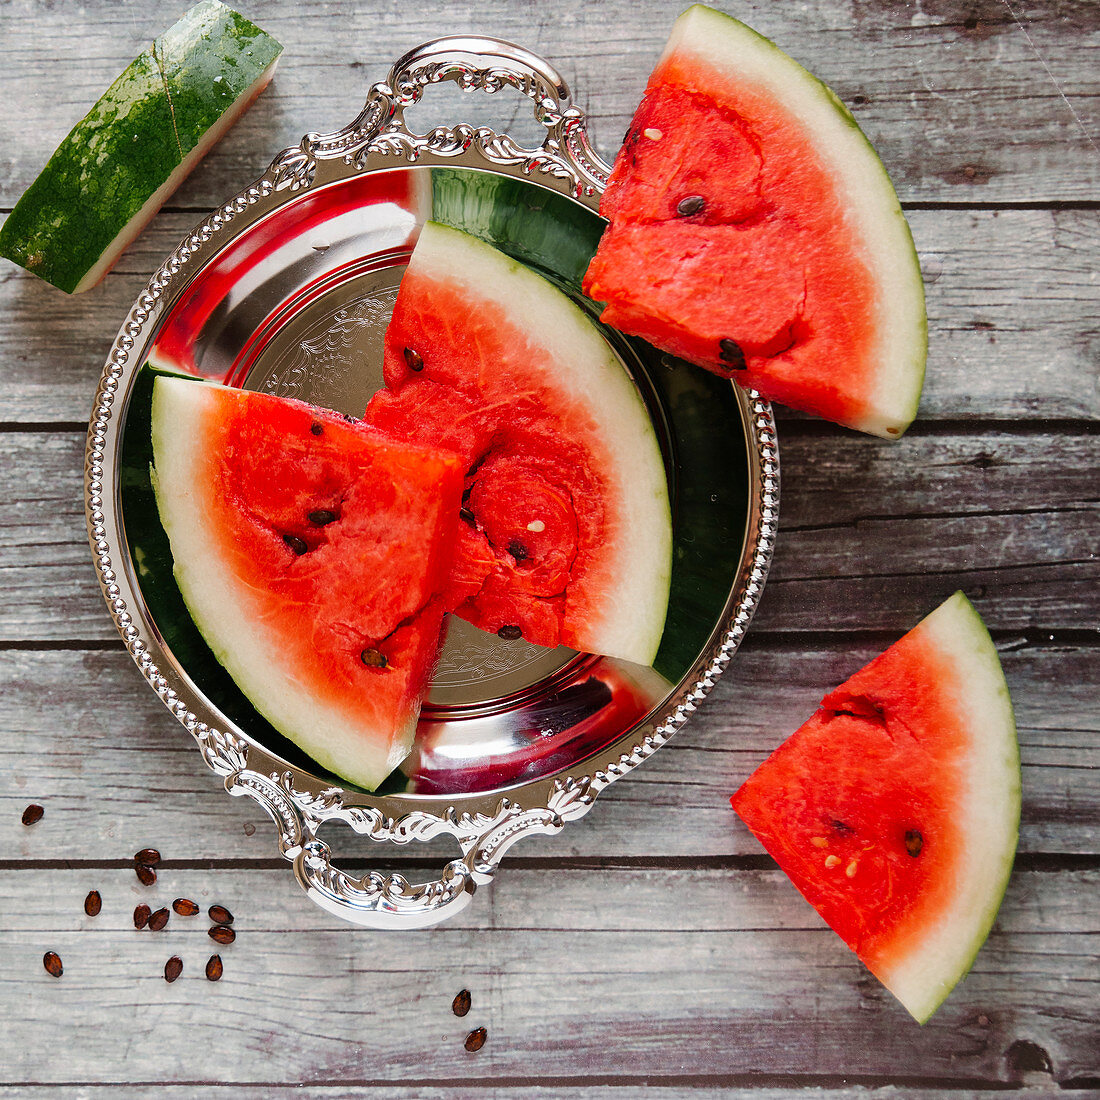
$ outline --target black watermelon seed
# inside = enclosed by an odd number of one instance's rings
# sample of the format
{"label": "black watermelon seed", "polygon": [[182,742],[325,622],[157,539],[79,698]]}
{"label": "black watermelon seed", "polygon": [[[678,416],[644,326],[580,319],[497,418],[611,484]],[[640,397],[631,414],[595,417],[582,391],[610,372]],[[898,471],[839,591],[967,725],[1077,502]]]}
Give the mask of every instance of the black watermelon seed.
{"label": "black watermelon seed", "polygon": [[471,992],[467,989],[462,989],[454,998],[452,1004],[452,1010],[455,1016],[460,1017],[467,1015],[470,1010],[472,1002]]}
{"label": "black watermelon seed", "polygon": [[184,916],[193,916],[199,913],[199,907],[194,901],[184,898],[178,898],[173,901],[172,906],[173,910],[179,915]]}
{"label": "black watermelon seed", "polygon": [[405,347],[403,353],[406,364],[411,371],[418,372],[422,371],[424,367],[424,363],[421,355],[409,347]]}
{"label": "black watermelon seed", "polygon": [[151,911],[149,906],[144,904],[140,904],[135,907],[133,918],[135,929],[139,930],[144,929],[147,925],[151,915]]}
{"label": "black watermelon seed", "polygon": [[323,434],[323,426],[317,422],[312,422],[310,429],[311,433],[315,436],[319,436]]}
{"label": "black watermelon seed", "polygon": [[136,876],[143,885],[150,886],[154,884],[157,880],[157,873],[153,867],[138,863],[135,867]]}
{"label": "black watermelon seed", "polygon": [[529,552],[525,545],[518,540],[512,540],[508,546],[508,552],[518,563],[525,560],[529,557]]}
{"label": "black watermelon seed", "polygon": [[208,914],[211,920],[217,924],[231,925],[234,921],[233,914],[225,907],[216,903],[208,908]]}
{"label": "black watermelon seed", "polygon": [[463,1045],[468,1052],[477,1052],[482,1048],[487,1038],[487,1031],[485,1027],[479,1027],[468,1034]]}
{"label": "black watermelon seed", "polygon": [[145,848],[135,854],[134,860],[137,864],[148,867],[154,867],[159,864],[161,857],[159,851],[153,848]]}
{"label": "black watermelon seed", "polygon": [[102,902],[100,893],[96,890],[90,890],[86,897],[84,904],[85,915],[94,916],[100,914]]}
{"label": "black watermelon seed", "polygon": [[475,526],[476,522],[474,514],[470,509],[464,507],[459,510],[459,518],[469,525],[471,526]]}
{"label": "black watermelon seed", "polygon": [[205,975],[208,980],[214,982],[219,981],[223,975],[223,963],[219,954],[213,954],[207,962],[205,969]]}
{"label": "black watermelon seed", "polygon": [[307,518],[313,525],[322,527],[334,522],[337,518],[336,513],[327,509],[318,509],[309,513]]}
{"label": "black watermelon seed", "polygon": [[300,556],[308,552],[309,548],[306,542],[297,536],[290,534],[283,534],[283,541],[296,555]]}
{"label": "black watermelon seed", "polygon": [[62,962],[58,954],[52,951],[47,951],[43,957],[43,965],[49,974],[56,978],[60,978],[63,973],[63,967]]}
{"label": "black watermelon seed", "polygon": [[498,637],[504,640],[519,640],[522,636],[522,629],[516,625],[504,625],[499,628],[497,632]]}
{"label": "black watermelon seed", "polygon": [[162,907],[150,915],[148,922],[148,927],[153,931],[162,931],[169,921],[170,914],[168,909]]}
{"label": "black watermelon seed", "polygon": [[44,809],[41,805],[35,804],[30,804],[24,809],[21,820],[24,826],[30,826],[35,824],[43,818],[44,814]]}
{"label": "black watermelon seed", "polygon": [[700,213],[704,210],[706,205],[704,197],[698,194],[686,196],[680,200],[677,206],[677,213],[683,216],[692,216]]}
{"label": "black watermelon seed", "polygon": [[379,649],[367,647],[360,653],[360,659],[365,666],[372,668],[384,669],[388,666],[388,661],[385,655]]}
{"label": "black watermelon seed", "polygon": [[747,365],[744,352],[736,342],[729,338],[725,338],[719,341],[720,352],[719,359],[726,363],[729,370],[745,370]]}
{"label": "black watermelon seed", "polygon": [[183,962],[180,957],[174,955],[167,960],[164,969],[164,975],[166,982],[171,983],[178,979],[182,973],[183,969]]}
{"label": "black watermelon seed", "polygon": [[235,934],[234,929],[226,925],[216,925],[208,930],[208,935],[216,942],[222,945],[228,945],[235,941]]}
{"label": "black watermelon seed", "polygon": [[919,830],[912,829],[906,831],[904,838],[905,847],[909,855],[914,858],[918,857],[921,853],[923,846],[923,836]]}

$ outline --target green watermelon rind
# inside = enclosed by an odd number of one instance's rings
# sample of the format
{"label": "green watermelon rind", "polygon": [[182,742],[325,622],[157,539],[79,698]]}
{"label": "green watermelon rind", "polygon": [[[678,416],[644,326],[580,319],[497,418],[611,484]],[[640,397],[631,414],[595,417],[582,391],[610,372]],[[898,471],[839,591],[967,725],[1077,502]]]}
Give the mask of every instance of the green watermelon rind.
{"label": "green watermelon rind", "polygon": [[917,626],[927,641],[954,665],[960,714],[972,739],[965,763],[970,796],[960,803],[960,834],[969,841],[957,878],[958,889],[949,910],[941,914],[918,948],[877,975],[918,1022],[924,1024],[969,970],[991,930],[1009,881],[1017,845],[1021,807],[1020,755],[1013,706],[997,650],[978,612],[962,592],[956,592]]}
{"label": "green watermelon rind", "polygon": [[370,728],[365,721],[319,699],[309,690],[294,690],[295,670],[278,662],[281,649],[278,629],[268,632],[231,576],[209,535],[201,479],[197,476],[206,444],[202,421],[216,383],[161,375],[154,380],[150,421],[154,465],[150,475],[160,519],[171,546],[174,578],[192,620],[208,647],[258,713],[326,770],[372,791],[410,751],[415,733],[419,707],[412,707],[400,727]]}
{"label": "green watermelon rind", "polygon": [[283,48],[272,36],[217,0],[201,0],[125,69],[66,137],[0,228],[0,254],[68,293],[79,293],[96,284],[160,206],[269,82]]}
{"label": "green watermelon rind", "polygon": [[611,467],[621,499],[604,501],[622,521],[621,537],[605,548],[616,585],[601,608],[585,607],[585,649],[645,665],[652,664],[660,646],[667,614],[672,564],[672,523],[664,461],[644,400],[591,318],[575,302],[541,275],[476,237],[438,222],[426,223],[409,265],[429,277],[454,283],[474,302],[481,300],[523,330],[530,343],[545,349],[554,387],[583,405],[599,428],[599,436],[608,449]]}
{"label": "green watermelon rind", "polygon": [[655,73],[672,54],[691,55],[706,66],[757,85],[801,124],[807,143],[829,168],[853,227],[866,246],[865,255],[878,290],[881,349],[876,358],[880,371],[874,393],[866,395],[868,411],[849,426],[889,439],[897,439],[915,418],[923,385],[927,353],[927,322],[922,275],[912,234],[883,163],[847,107],[831,89],[763,35],[727,14],[697,3],[677,19]]}

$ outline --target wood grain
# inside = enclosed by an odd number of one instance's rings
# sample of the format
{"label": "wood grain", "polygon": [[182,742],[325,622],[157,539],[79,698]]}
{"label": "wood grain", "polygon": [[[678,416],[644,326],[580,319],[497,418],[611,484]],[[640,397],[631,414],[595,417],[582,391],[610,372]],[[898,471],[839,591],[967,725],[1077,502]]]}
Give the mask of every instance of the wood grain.
{"label": "wood grain", "polygon": [[[168,870],[153,892],[138,886],[127,870],[42,869],[0,875],[0,947],[8,976],[33,993],[7,1021],[8,1051],[0,1076],[4,1081],[114,1081],[138,1068],[143,1081],[237,1082],[440,1081],[471,1074],[521,1083],[539,1078],[630,1078],[819,1075],[823,1065],[839,1076],[874,1081],[933,1079],[956,1084],[1010,1081],[1016,1072],[1005,1052],[1023,1037],[1046,1051],[1057,1083],[1097,1075],[1100,969],[1080,966],[1100,930],[1100,872],[1016,873],[991,936],[967,978],[928,1025],[918,1028],[775,871],[628,869],[515,871],[445,926],[417,933],[353,932],[288,888],[285,877],[266,870]],[[130,916],[136,902],[181,896],[228,905],[236,916],[237,942],[222,950],[226,977],[214,986],[200,976],[211,949],[203,918],[172,918],[163,933],[134,932]],[[474,1061],[462,1047],[462,1036],[482,1024],[490,1039]],[[463,1021],[451,1015],[451,1000],[461,988],[470,988],[474,1007]],[[160,973],[170,953],[184,959],[184,978],[169,986]],[[104,895],[101,916],[85,918],[80,901],[91,886]],[[41,968],[43,950],[60,953],[66,974],[54,981]],[[50,1057],[64,1037],[65,1058]]]}

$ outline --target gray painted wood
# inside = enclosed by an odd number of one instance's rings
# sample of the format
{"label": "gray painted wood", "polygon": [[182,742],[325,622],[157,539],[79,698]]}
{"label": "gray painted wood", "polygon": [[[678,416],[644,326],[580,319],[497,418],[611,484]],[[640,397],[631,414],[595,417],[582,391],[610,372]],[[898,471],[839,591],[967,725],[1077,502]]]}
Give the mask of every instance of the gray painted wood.
{"label": "gray painted wood", "polygon": [[[680,3],[489,0],[479,5],[277,0],[245,8],[288,46],[276,80],[94,292],[72,300],[0,261],[0,487],[0,1008],[7,1030],[0,1097],[189,1096],[531,1097],[901,1097],[1090,1094],[1100,1089],[1100,711],[1097,494],[1100,339],[1097,335],[1100,13],[1081,0],[926,0],[922,3],[731,4],[728,9],[776,39],[837,89],[879,149],[907,207],[928,290],[931,357],[918,424],[894,446],[781,411],[783,529],[764,603],[746,645],[703,708],[670,744],[559,835],[520,844],[464,914],[436,930],[390,935],[351,929],[309,903],[275,850],[272,825],[248,799],[229,799],[123,651],[98,593],[86,543],[81,496],[84,427],[103,360],[132,300],[187,229],[305,131],[340,127],[398,53],[437,34],[474,29],[517,41],[555,60],[590,114],[598,147],[611,156]],[[961,585],[993,628],[1017,710],[1024,786],[1019,860],[993,932],[969,975],[927,1026],[918,1029],[796,894],[729,809],[727,796],[828,691]],[[175,2],[0,1],[0,218],[104,85],[182,9]],[[229,904],[240,932],[218,986],[200,977],[212,949],[204,918],[173,918],[162,934],[133,931],[132,906],[184,896]],[[436,88],[416,112],[425,125],[467,114],[534,135],[527,102],[512,94],[472,101]],[[328,836],[342,861],[426,876],[452,853],[445,844],[386,850],[341,830]],[[152,843],[166,856],[156,888],[141,888],[128,864],[134,850]],[[56,982],[40,966],[47,948],[61,952],[67,972]],[[484,1023],[490,1039],[477,1055],[462,1049],[463,1035]],[[468,987],[475,1007],[463,1021],[450,1014],[451,997]],[[184,977],[168,986],[161,971],[170,953],[184,958]],[[93,886],[104,895],[101,916],[85,918],[82,897]],[[28,829],[18,816],[33,801],[47,814]]]}

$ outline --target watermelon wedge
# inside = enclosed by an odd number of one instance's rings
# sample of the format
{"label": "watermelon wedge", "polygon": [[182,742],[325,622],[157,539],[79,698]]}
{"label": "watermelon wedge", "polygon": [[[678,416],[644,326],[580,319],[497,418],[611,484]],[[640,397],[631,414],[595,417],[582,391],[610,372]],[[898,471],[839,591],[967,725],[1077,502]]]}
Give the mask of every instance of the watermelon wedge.
{"label": "watermelon wedge", "polygon": [[216,0],[202,0],[133,61],[64,140],[0,228],[0,254],[68,293],[79,293],[95,285],[186,176],[226,132],[271,79],[283,46],[254,24]]}
{"label": "watermelon wedge", "polygon": [[402,282],[385,341],[385,388],[373,397],[364,415],[390,434],[459,452],[466,472],[461,525],[450,593],[457,614],[483,630],[548,646],[564,646],[650,665],[660,643],[667,610],[671,564],[671,520],[663,459],[642,398],[593,321],[572,300],[543,277],[475,237],[432,222],[423,229]]}
{"label": "watermelon wedge", "polygon": [[926,320],[920,268],[907,224],[884,166],[852,117],[833,92],[765,38],[731,17],[697,4],[678,18],[619,153],[599,211],[611,222],[585,275],[584,291],[605,305],[604,322],[785,404],[885,438],[898,438],[916,415],[926,358]]}
{"label": "watermelon wedge", "polygon": [[956,593],[890,648],[825,697],[819,710],[764,762],[731,799],[734,808],[803,895],[854,952],[920,1023],[926,1021],[967,971],[993,924],[1010,874],[1016,848],[1021,796],[1019,753],[1011,701],[995,648],[978,614],[962,593]]}
{"label": "watermelon wedge", "polygon": [[371,790],[407,755],[412,743],[420,705],[439,647],[464,469],[455,456],[393,439],[372,428],[299,402],[165,375],[154,382],[152,406],[153,481],[160,518],[170,540],[175,576],[188,611],[213,653],[258,711],[323,767]]}

